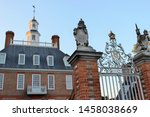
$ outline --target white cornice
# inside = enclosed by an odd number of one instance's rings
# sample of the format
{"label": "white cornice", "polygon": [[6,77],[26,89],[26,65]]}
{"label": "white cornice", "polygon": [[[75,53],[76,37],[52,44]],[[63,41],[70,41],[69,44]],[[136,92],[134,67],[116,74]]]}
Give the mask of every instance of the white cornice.
{"label": "white cornice", "polygon": [[57,69],[59,70],[53,69],[27,69],[13,68],[0,68],[0,70],[4,70],[17,71],[31,72],[33,71],[36,72],[73,72],[73,70],[63,70]]}

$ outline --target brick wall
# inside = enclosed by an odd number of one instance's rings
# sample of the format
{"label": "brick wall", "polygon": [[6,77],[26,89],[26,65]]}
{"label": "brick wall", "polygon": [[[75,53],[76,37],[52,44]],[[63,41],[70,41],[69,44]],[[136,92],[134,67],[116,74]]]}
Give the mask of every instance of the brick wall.
{"label": "brick wall", "polygon": [[150,100],[150,63],[143,63],[140,67],[142,74],[142,80],[141,78],[142,82],[142,84],[144,95],[144,97],[147,101],[147,99]]}
{"label": "brick wall", "polygon": [[100,88],[98,71],[97,60],[80,60],[75,63],[73,76],[74,78],[74,87],[75,99],[81,99],[85,100],[90,99],[100,99]]}
{"label": "brick wall", "polygon": [[[0,99],[68,99],[70,95],[72,90],[66,90],[66,75],[72,75],[72,73],[68,72],[35,72],[28,71],[24,72],[16,71],[10,71],[6,70],[8,71],[0,71],[0,73],[4,73],[4,83],[3,90],[0,90]],[[46,85],[48,89],[48,74],[51,74],[55,76],[55,90],[47,90],[48,94],[46,95],[27,95],[27,86],[30,85],[31,87],[32,83],[32,74],[41,74],[41,85]],[[25,74],[25,79],[24,90],[17,90],[17,74]]]}
{"label": "brick wall", "polygon": [[146,51],[141,51],[135,55],[134,58],[134,62],[137,68],[140,70],[141,74],[141,79],[144,96],[145,101],[146,100],[150,100],[150,53]]}

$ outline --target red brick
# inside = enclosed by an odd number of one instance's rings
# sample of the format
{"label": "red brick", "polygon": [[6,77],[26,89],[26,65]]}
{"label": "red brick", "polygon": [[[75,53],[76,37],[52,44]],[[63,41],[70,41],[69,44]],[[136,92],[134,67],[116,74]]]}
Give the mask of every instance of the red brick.
{"label": "red brick", "polygon": [[[92,61],[88,60],[89,61],[83,60],[78,60],[80,61],[76,61],[74,65],[74,74],[73,72],[74,78],[74,84],[75,88],[77,87],[75,86],[80,85],[80,88],[78,89],[75,89],[75,94],[75,99],[79,99],[84,100],[90,99],[90,95],[89,91],[90,93],[88,82],[89,78],[88,80],[88,75],[91,75],[92,76],[91,80],[92,79],[93,82],[94,80],[93,90],[94,88],[93,92],[94,96],[93,98],[98,99],[100,99],[100,94],[101,96],[100,91],[99,76],[97,64],[97,60],[90,60]],[[77,90],[79,90],[80,94],[79,96],[76,91]],[[78,78],[78,83],[76,81]],[[87,66],[89,65],[90,67]]]}
{"label": "red brick", "polygon": [[[58,72],[54,73],[46,72],[28,72],[12,71],[6,70],[8,71],[0,71],[0,73],[4,73],[4,85],[3,90],[0,90],[0,99],[69,99],[69,98],[71,94],[72,90],[66,90],[66,74],[70,75],[72,73],[67,73]],[[46,85],[48,88],[48,74],[52,74],[55,75],[55,85],[56,83],[55,89],[54,91],[50,90],[48,90],[48,94],[46,95],[39,95],[31,96],[27,95],[27,87],[28,85],[32,85],[32,74],[41,74],[41,83],[42,85]],[[18,73],[22,73],[25,74],[25,81],[24,90],[17,90],[17,75]]]}

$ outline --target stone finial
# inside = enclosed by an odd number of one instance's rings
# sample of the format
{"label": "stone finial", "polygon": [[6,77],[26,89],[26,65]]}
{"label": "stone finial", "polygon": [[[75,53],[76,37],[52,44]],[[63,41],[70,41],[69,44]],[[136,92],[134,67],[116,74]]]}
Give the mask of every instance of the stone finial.
{"label": "stone finial", "polygon": [[[86,24],[85,26],[83,19],[82,21],[82,18],[81,18],[78,24],[78,28],[82,28],[80,29],[85,28],[86,28]],[[85,33],[87,33],[86,31]]]}
{"label": "stone finial", "polygon": [[137,39],[137,43],[134,49],[135,52],[145,51],[149,51],[149,42],[150,38],[147,30],[144,30],[142,35],[140,32],[140,30],[137,25],[138,24],[135,24],[136,28]]}
{"label": "stone finial", "polygon": [[75,27],[74,30],[73,35],[74,35],[77,47],[77,50],[86,51],[91,51],[96,52],[96,50],[92,48],[89,44],[88,37],[88,32],[85,24],[83,20],[81,18],[76,29]]}
{"label": "stone finial", "polygon": [[75,38],[77,46],[86,46],[87,47],[89,43],[88,42],[88,32],[86,28],[86,25],[85,25],[83,20],[81,18],[78,24],[78,27],[76,28],[74,28],[74,30],[73,34]]}

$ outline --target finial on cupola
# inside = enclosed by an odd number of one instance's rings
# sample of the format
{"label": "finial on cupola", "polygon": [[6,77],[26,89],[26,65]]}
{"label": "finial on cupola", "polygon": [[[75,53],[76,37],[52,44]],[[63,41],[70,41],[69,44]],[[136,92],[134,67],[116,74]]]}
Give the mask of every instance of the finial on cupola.
{"label": "finial on cupola", "polygon": [[33,7],[33,19],[35,19],[35,7],[36,9],[35,5],[31,6]]}

